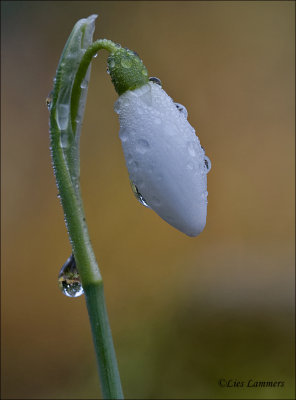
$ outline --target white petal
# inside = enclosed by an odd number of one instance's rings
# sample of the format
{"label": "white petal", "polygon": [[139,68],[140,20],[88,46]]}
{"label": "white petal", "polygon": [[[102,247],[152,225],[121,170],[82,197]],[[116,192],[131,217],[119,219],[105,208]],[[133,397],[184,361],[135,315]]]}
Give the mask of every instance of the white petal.
{"label": "white petal", "polygon": [[207,169],[205,163],[205,153],[194,130],[186,119],[186,113],[179,111],[173,101],[159,85],[151,82],[133,91],[128,91],[119,97],[114,108],[119,115],[120,125],[120,136],[130,178],[134,183],[143,197],[149,205],[160,217],[179,230],[190,236],[197,236],[204,228],[206,223],[207,205]]}

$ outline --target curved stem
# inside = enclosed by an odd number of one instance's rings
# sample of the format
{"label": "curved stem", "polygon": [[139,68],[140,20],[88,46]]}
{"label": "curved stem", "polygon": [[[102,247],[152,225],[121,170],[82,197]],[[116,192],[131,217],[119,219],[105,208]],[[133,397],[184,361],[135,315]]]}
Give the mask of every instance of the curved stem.
{"label": "curved stem", "polygon": [[[50,111],[50,127],[51,149],[54,170],[60,197],[64,212],[65,220],[74,255],[84,291],[92,332],[100,378],[103,398],[108,399],[123,399],[123,395],[111,332],[108,319],[102,279],[89,237],[80,191],[79,176],[73,176],[65,155],[67,150],[62,147],[61,140],[62,134],[71,136],[75,130],[71,124],[63,131],[58,124],[57,98],[61,85],[59,68],[56,77],[52,107]],[[71,117],[75,118],[78,110],[81,92],[80,85],[85,75],[94,53],[101,48],[111,49],[109,41],[99,41],[92,44],[86,51],[81,61],[76,75],[71,97]]]}
{"label": "curved stem", "polygon": [[115,52],[117,48],[114,42],[110,40],[105,39],[101,39],[92,43],[87,49],[85,53],[82,58],[76,74],[72,89],[71,102],[71,120],[74,133],[76,125],[75,117],[76,117],[79,105],[79,101],[81,92],[81,84],[86,74],[88,68],[95,54],[100,50],[105,49],[111,53]]}

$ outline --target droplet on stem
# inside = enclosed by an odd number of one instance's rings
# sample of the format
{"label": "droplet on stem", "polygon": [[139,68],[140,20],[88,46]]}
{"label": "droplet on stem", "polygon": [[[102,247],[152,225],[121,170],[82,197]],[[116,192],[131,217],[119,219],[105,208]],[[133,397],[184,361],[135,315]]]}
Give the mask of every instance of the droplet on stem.
{"label": "droplet on stem", "polygon": [[46,104],[49,111],[51,109],[52,99],[53,91],[51,91],[48,95],[46,99]]}
{"label": "droplet on stem", "polygon": [[79,297],[84,293],[79,274],[77,268],[75,260],[73,253],[67,260],[61,269],[58,278],[58,283],[59,287],[63,294],[69,297]]}

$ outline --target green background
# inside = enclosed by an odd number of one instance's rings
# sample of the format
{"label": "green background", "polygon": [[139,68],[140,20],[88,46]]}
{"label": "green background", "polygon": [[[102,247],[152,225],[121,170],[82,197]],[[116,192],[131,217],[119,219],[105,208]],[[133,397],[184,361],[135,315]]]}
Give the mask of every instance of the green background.
{"label": "green background", "polygon": [[[51,89],[60,54],[75,22],[94,13],[99,13],[94,38],[108,38],[139,53],[151,76],[159,76],[167,93],[176,101],[185,105],[189,113],[189,121],[196,129],[201,142],[212,162],[212,169],[208,176],[208,215],[206,228],[199,237],[189,238],[168,225],[154,213],[140,205],[133,196],[118,135],[119,125],[113,106],[117,97],[106,71],[106,53],[102,52],[94,59],[81,142],[81,172],[82,190],[92,243],[104,278],[106,299],[126,398],[188,398],[205,399],[240,398],[294,398],[293,346],[294,310],[294,91],[295,83],[294,2],[224,1],[169,2],[3,1],[2,6],[2,80],[2,399],[67,399],[98,398],[100,392],[84,297],[69,299],[62,295],[57,286],[57,274],[71,251],[56,190],[49,151],[48,116],[45,100]],[[285,381],[284,388],[221,388],[217,382],[222,378],[246,381],[250,379]]]}

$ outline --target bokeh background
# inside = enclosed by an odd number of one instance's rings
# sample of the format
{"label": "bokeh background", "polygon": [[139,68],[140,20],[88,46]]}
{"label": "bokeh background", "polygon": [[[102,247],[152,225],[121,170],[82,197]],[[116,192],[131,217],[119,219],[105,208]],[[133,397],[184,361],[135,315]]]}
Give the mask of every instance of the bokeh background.
{"label": "bokeh background", "polygon": [[[2,1],[1,5],[2,131],[2,399],[70,399],[99,398],[100,390],[84,298],[68,299],[57,288],[57,274],[71,251],[56,190],[49,151],[48,112],[44,101],[52,87],[56,67],[62,50],[75,22],[94,13],[99,14],[94,38],[108,38],[138,52],[146,65],[150,75],[159,77],[170,96],[187,107],[190,122],[197,130],[200,140],[212,162],[212,169],[208,176],[208,215],[206,228],[199,237],[189,238],[168,225],[155,214],[138,203],[132,194],[118,134],[119,124],[113,106],[117,97],[106,71],[106,53],[101,52],[93,64],[81,144],[81,180],[87,218],[93,246],[104,278],[106,298],[125,395],[129,398],[188,398],[205,399],[240,398],[294,398],[294,189],[295,81],[294,2],[280,1],[232,2],[198,1],[194,2],[62,1]],[[252,380],[285,381],[284,388],[221,388],[218,383],[220,378],[244,381]]]}

